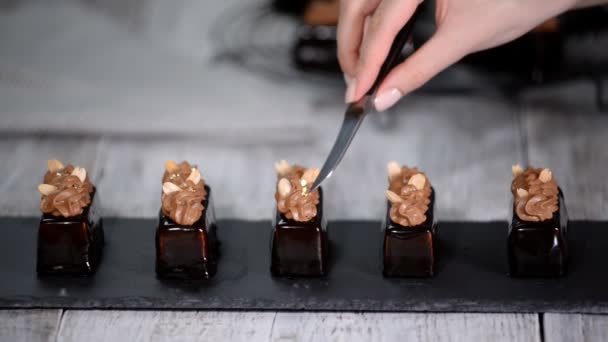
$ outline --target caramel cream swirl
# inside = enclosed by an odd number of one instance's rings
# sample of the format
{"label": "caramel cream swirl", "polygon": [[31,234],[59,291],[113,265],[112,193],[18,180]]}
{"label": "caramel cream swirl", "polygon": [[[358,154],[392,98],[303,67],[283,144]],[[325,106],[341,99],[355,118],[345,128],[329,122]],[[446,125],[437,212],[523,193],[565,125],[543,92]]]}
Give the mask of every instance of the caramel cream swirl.
{"label": "caramel cream swirl", "polygon": [[431,200],[432,187],[425,175],[416,168],[401,167],[395,162],[391,162],[388,167],[389,171],[389,189],[386,194],[391,204],[389,212],[390,219],[395,223],[407,227],[411,227],[419,225],[425,222],[427,218],[426,215],[428,211]]}
{"label": "caramel cream swirl", "polygon": [[71,217],[82,214],[84,210],[91,202],[91,194],[94,188],[88,177],[85,169],[71,165],[64,166],[57,160],[48,160],[49,169],[44,176],[44,183],[39,185],[38,189],[42,194],[40,208],[43,213],[50,214],[54,216]]}
{"label": "caramel cream swirl", "polygon": [[177,223],[183,225],[192,225],[200,219],[204,210],[203,201],[206,199],[207,193],[204,180],[200,177],[200,171],[195,167],[186,162],[176,164],[172,161],[168,161],[165,165],[166,169],[163,179],[162,212],[167,216]]}
{"label": "caramel cream swirl", "polygon": [[512,182],[511,189],[514,196],[515,210],[517,216],[522,220],[536,222],[548,220],[552,218],[554,213],[558,210],[559,197],[559,192],[558,187],[549,169],[529,168],[524,171],[520,169]]}
{"label": "caramel cream swirl", "polygon": [[277,190],[275,194],[275,198],[277,202],[277,208],[286,218],[301,222],[306,222],[311,220],[317,216],[317,206],[320,201],[320,197],[318,189],[308,193],[307,186],[311,186],[318,175],[319,170],[314,168],[307,169],[301,166],[295,165],[291,166],[283,161],[279,164],[276,164],[279,180],[277,184]]}

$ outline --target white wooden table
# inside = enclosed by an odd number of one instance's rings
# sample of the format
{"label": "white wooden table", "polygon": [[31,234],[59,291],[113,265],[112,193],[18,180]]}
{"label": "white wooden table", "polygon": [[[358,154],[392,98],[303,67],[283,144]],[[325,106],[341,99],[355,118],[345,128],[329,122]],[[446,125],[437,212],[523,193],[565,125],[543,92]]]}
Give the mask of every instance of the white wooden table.
{"label": "white wooden table", "polygon": [[[285,158],[307,165],[319,165],[333,141],[340,121],[342,84],[301,79],[267,78],[218,59],[218,46],[209,34],[214,17],[239,1],[95,1],[95,7],[67,1],[22,1],[0,10],[0,180],[0,215],[38,215],[38,197],[35,191],[48,158],[57,158],[87,166],[100,191],[105,216],[153,217],[159,206],[159,181],[165,159],[186,160],[198,163],[206,180],[215,188],[217,216],[227,218],[268,219],[273,205],[274,160]],[[594,112],[591,85],[580,83],[540,92],[527,92],[519,105],[498,96],[410,96],[388,115],[369,117],[334,178],[326,184],[327,216],[331,219],[379,219],[383,213],[386,162],[393,159],[423,168],[438,190],[439,220],[494,220],[507,218],[510,166],[527,158],[535,165],[551,167],[567,197],[568,210],[572,219],[608,220],[608,152],[605,135],[608,117]],[[237,341],[399,341],[588,341],[605,339],[608,332],[607,316],[562,314],[358,313],[24,310],[0,310],[0,341],[232,340]]]}

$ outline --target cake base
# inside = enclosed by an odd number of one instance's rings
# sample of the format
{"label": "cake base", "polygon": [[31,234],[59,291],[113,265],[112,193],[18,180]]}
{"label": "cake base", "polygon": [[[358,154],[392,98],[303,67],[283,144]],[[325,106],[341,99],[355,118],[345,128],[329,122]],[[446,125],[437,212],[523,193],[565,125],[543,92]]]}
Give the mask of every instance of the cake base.
{"label": "cake base", "polygon": [[217,272],[218,247],[217,228],[214,215],[211,191],[210,187],[206,186],[207,196],[203,203],[204,209],[201,218],[191,226],[179,225],[160,211],[159,216],[159,222],[156,233],[156,272],[158,277],[165,278],[194,279],[209,279]]}
{"label": "cake base", "polygon": [[86,276],[94,274],[100,262],[104,243],[103,223],[98,214],[98,197],[95,190],[91,195],[91,203],[86,207],[81,215],[68,218],[53,216],[49,214],[43,214],[40,220],[38,232],[36,270],[39,275],[63,275]]}
{"label": "cake base", "polygon": [[559,194],[559,210],[555,212],[551,219],[543,222],[529,222],[521,220],[516,214],[514,208],[508,235],[508,253],[509,275],[515,277],[557,277],[562,276],[567,272],[568,250],[566,234],[568,223],[568,218],[563,195],[560,189]]}
{"label": "cake base", "polygon": [[317,206],[317,215],[313,220],[306,222],[298,222],[287,218],[277,210],[271,240],[271,272],[273,276],[306,277],[318,277],[327,274],[327,254],[328,248],[327,225],[323,217],[322,204],[323,202],[322,191],[319,187],[319,203]]}
{"label": "cake base", "polygon": [[390,218],[389,212],[391,205],[389,201],[386,216],[382,229],[384,233],[383,248],[383,275],[387,277],[430,277],[434,275],[435,271],[436,244],[437,225],[434,221],[434,214],[435,194],[433,189],[430,196],[431,201],[426,216],[426,220],[422,224],[412,227],[405,227],[395,223]]}

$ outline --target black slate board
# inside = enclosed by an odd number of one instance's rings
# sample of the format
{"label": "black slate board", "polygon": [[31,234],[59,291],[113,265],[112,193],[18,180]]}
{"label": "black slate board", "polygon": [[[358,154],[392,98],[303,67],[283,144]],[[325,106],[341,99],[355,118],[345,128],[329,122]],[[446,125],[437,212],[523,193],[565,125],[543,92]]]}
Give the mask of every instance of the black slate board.
{"label": "black slate board", "polygon": [[0,218],[0,307],[53,308],[174,309],[314,310],[369,311],[505,312],[569,312],[608,313],[608,270],[606,264],[608,249],[608,222],[570,222],[569,237],[572,255],[569,274],[562,279],[513,279],[506,276],[506,222],[440,222],[439,231],[442,246],[437,275],[431,279],[387,279],[382,277],[380,265],[381,235],[379,222],[334,221],[328,226],[332,252],[330,275],[323,279],[276,279],[269,275],[269,250],[270,222],[223,220],[218,223],[222,247],[222,257],[217,275],[210,281],[169,281],[156,279],[154,271],[154,238],[156,221],[151,219],[105,219],[104,226],[107,241],[101,266],[96,275],[90,278],[38,278],[34,270],[38,218]]}

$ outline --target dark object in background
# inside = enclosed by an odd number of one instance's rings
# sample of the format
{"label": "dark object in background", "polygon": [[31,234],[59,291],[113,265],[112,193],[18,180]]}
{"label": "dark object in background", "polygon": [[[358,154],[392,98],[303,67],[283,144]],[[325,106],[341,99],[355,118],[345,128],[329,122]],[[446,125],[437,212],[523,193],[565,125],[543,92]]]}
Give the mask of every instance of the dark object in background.
{"label": "dark object in background", "polygon": [[298,16],[300,16],[304,10],[309,4],[310,0],[272,0],[272,6],[274,10],[280,13],[288,14]]}
{"label": "dark object in background", "polygon": [[431,201],[429,208],[426,214],[426,221],[419,225],[412,227],[405,227],[395,223],[390,218],[389,212],[392,205],[388,202],[386,218],[382,228],[384,237],[383,242],[383,275],[387,277],[430,277],[434,275],[435,271],[435,262],[437,251],[437,226],[434,220],[434,216],[435,194],[433,189],[430,197]]}
{"label": "dark object in background", "polygon": [[556,277],[564,275],[567,269],[568,256],[567,235],[568,218],[563,195],[560,188],[559,193],[559,208],[550,220],[538,222],[529,222],[521,220],[517,215],[514,206],[512,221],[509,227],[508,240],[508,253],[509,275],[515,277]]}
{"label": "dark object in background", "polygon": [[302,24],[298,26],[296,42],[293,52],[295,66],[302,70],[312,71],[333,72],[340,72],[340,68],[337,56],[337,25],[339,13],[339,1],[335,0],[314,0],[309,3],[302,14]]}
{"label": "dark object in background", "polygon": [[96,189],[91,195],[91,202],[80,215],[68,218],[55,216],[48,214],[43,214],[41,218],[38,232],[37,251],[37,271],[39,275],[64,275],[87,276],[94,274],[100,262],[104,243],[104,237],[102,219],[98,216],[97,209]]}
{"label": "dark object in background", "polygon": [[327,223],[323,216],[323,200],[322,189],[318,187],[319,193],[319,203],[317,206],[317,214],[314,219],[307,222],[299,222],[287,218],[277,210],[272,232],[271,243],[271,272],[273,276],[302,277],[316,277],[325,275],[327,271],[328,237],[327,236]]}
{"label": "dark object in background", "polygon": [[163,214],[161,209],[159,216],[159,222],[156,233],[156,272],[159,277],[164,278],[193,279],[209,279],[216,273],[219,253],[219,244],[217,236],[217,230],[213,208],[211,188],[205,184],[207,195],[203,203],[204,208],[200,220],[189,226],[178,224]]}
{"label": "dark object in background", "polygon": [[336,26],[316,25],[299,25],[297,32],[297,37],[296,44],[293,50],[293,56],[296,67],[301,70],[305,71],[339,73],[341,71],[337,56],[336,31]]}

